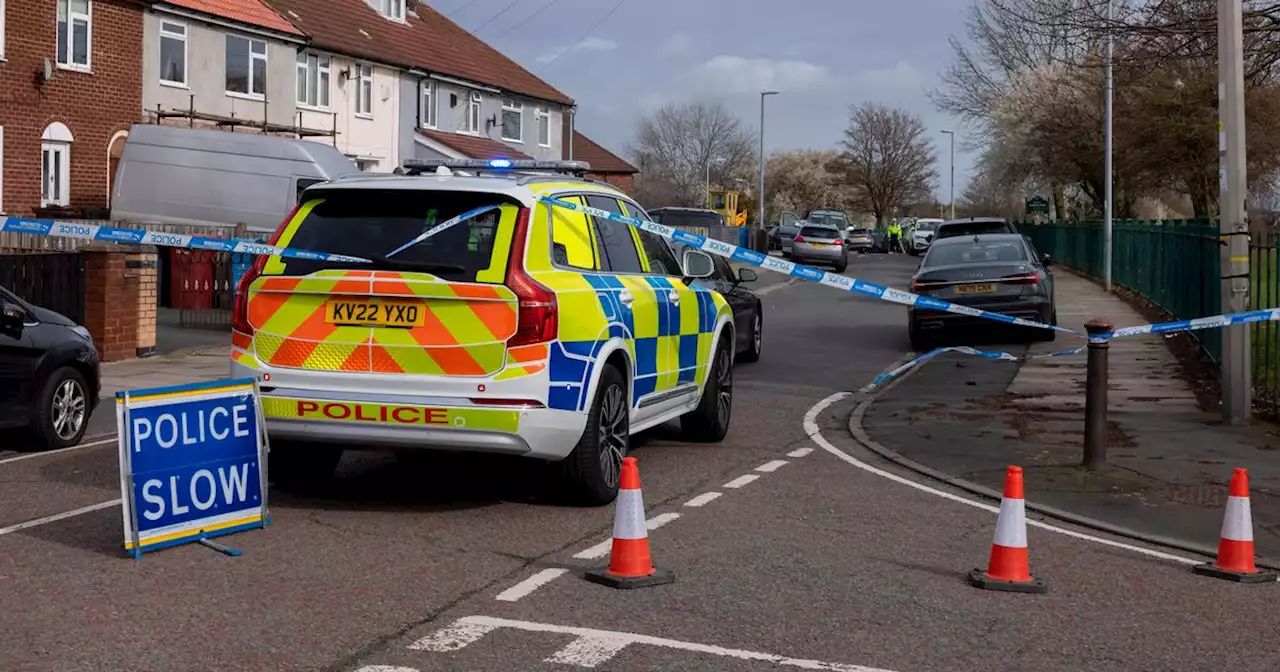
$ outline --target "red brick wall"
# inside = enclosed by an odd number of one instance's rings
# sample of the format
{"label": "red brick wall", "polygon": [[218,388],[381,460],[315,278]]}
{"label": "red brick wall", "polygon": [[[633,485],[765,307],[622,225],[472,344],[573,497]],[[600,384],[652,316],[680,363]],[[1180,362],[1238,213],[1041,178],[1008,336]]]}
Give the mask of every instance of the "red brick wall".
{"label": "red brick wall", "polygon": [[138,313],[136,299],[139,282],[138,274],[126,272],[130,248],[124,246],[104,245],[99,249],[82,251],[85,258],[85,314],[84,325],[90,332],[104,362],[134,358],[137,354],[138,330]]}
{"label": "red brick wall", "polygon": [[[30,215],[41,205],[41,137],[46,126],[57,120],[71,130],[69,198],[72,206],[107,206],[108,142],[117,131],[126,130],[141,118],[142,16],[138,6],[127,0],[92,0],[90,73],[56,68],[56,3],[52,0],[10,0],[6,2],[4,62],[0,62],[0,124],[3,128],[3,209],[9,215]],[[52,80],[41,82],[39,76],[46,57],[55,66]]]}
{"label": "red brick wall", "polygon": [[634,175],[630,174],[611,173],[607,174],[590,173],[585,176],[592,180],[602,181],[612,185],[629,195],[634,196]]}

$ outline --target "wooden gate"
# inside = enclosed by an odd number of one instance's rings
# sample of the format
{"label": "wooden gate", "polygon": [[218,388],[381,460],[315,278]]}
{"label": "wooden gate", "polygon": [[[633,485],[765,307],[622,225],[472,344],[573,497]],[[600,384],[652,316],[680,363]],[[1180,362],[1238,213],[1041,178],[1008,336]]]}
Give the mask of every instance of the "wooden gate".
{"label": "wooden gate", "polygon": [[35,253],[31,254],[0,254],[0,284],[20,297],[33,304],[59,313],[82,325],[84,318],[85,268],[84,257],[77,253]]}

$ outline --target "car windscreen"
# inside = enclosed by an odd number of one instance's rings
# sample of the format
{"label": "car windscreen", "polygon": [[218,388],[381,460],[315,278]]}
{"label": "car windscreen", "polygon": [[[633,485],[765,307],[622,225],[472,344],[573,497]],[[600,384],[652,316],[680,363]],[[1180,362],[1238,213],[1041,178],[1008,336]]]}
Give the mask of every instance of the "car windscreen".
{"label": "car windscreen", "polygon": [[842,229],[846,227],[847,223],[842,215],[838,213],[813,213],[806,218],[806,221],[816,224],[823,224],[838,227]]}
{"label": "car windscreen", "polygon": [[1027,260],[1025,244],[1016,239],[991,241],[968,241],[937,245],[931,248],[923,264],[924,268],[955,265],[1018,262]]}
{"label": "car windscreen", "polygon": [[1012,233],[1014,228],[1004,221],[976,221],[972,222],[965,222],[947,223],[943,226],[939,226],[937,230],[940,237],[949,237],[987,233]]}
{"label": "car windscreen", "polygon": [[723,215],[713,212],[657,211],[650,213],[652,218],[659,223],[677,228],[723,226],[724,222]]}
{"label": "car windscreen", "polygon": [[915,226],[915,230],[926,231],[931,231],[936,229],[939,223],[935,222],[918,222]]}
{"label": "car windscreen", "polygon": [[806,226],[801,229],[800,234],[802,237],[820,239],[836,239],[840,238],[840,233],[838,230],[825,227],[811,226]]}
{"label": "car windscreen", "polygon": [[[490,268],[502,211],[494,209],[446,228],[386,259],[386,255],[435,227],[474,209],[502,203],[501,197],[484,193],[412,190],[332,189],[311,192],[303,210],[311,208],[288,242],[287,247],[361,257],[376,261],[372,268],[428,272],[448,280],[474,282],[479,272]],[[339,264],[284,257],[285,275],[303,275],[327,268],[358,268],[364,264]],[[517,206],[513,204],[502,209],[509,210]]]}

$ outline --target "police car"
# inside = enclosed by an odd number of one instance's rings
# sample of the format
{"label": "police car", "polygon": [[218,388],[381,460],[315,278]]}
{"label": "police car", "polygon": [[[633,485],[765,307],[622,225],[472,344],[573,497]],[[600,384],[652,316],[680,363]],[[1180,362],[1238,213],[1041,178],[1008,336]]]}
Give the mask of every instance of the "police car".
{"label": "police car", "polygon": [[678,418],[691,440],[720,441],[727,433],[732,412],[734,328],[731,309],[720,294],[691,281],[713,274],[712,258],[704,251],[688,249],[678,258],[662,236],[539,200],[548,197],[648,221],[645,210],[612,186],[579,177],[590,167],[580,162],[439,160],[408,162],[398,175],[357,175],[310,187],[271,239],[277,246],[361,257],[372,263],[338,263],[265,255],[239,280],[234,308],[232,374],[259,378],[270,445],[268,476],[277,483],[329,477],[346,449],[443,449],[517,455],[557,463],[570,495],[580,503],[603,504],[613,500],[632,433]]}

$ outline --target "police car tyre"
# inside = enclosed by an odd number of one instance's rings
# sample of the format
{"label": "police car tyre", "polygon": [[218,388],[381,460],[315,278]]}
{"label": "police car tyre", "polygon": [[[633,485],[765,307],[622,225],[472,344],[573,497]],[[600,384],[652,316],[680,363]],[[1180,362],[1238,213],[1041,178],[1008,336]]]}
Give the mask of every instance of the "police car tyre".
{"label": "police car tyre", "polygon": [[583,434],[574,450],[562,461],[562,474],[567,484],[572,501],[587,506],[600,506],[611,502],[617,497],[622,459],[629,451],[629,399],[623,374],[614,365],[606,365],[602,370],[595,397],[592,403]]}
{"label": "police car tyre", "polygon": [[703,442],[718,442],[724,439],[729,429],[732,412],[733,386],[733,349],[730,342],[723,336],[713,358],[713,364],[703,391],[703,395],[697,409],[680,417],[682,429],[687,439]]}
{"label": "police car tyre", "polygon": [[43,446],[50,449],[64,448],[78,444],[87,430],[89,412],[85,378],[73,367],[61,367],[53,372],[45,381],[37,400],[32,428]]}
{"label": "police car tyre", "polygon": [[267,459],[267,476],[269,481],[280,486],[300,485],[324,481],[331,478],[342,456],[342,448],[329,445],[276,440],[270,443]]}
{"label": "police car tyre", "polygon": [[744,362],[755,362],[759,360],[761,355],[763,334],[762,335],[763,323],[761,312],[758,308],[753,320],[750,345],[748,349],[739,355],[739,359]]}

